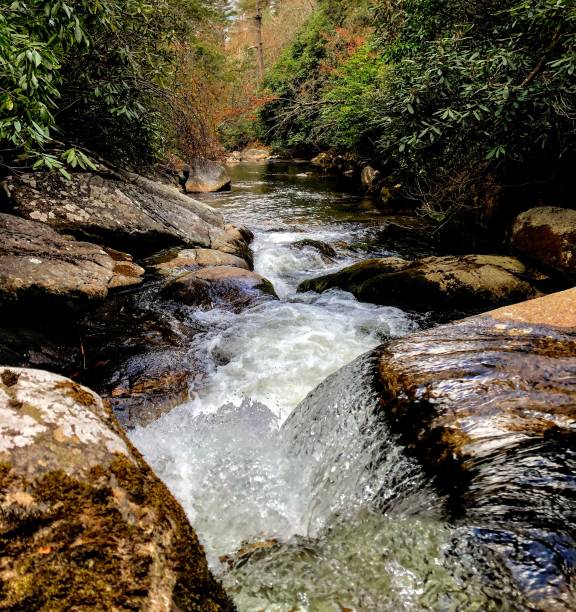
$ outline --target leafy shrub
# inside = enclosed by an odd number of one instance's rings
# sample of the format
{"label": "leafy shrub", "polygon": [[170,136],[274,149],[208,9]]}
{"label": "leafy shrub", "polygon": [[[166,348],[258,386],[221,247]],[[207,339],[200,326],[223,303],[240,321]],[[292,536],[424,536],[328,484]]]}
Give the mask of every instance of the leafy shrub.
{"label": "leafy shrub", "polygon": [[[289,146],[295,141],[312,143],[321,148],[334,146],[344,149],[355,149],[399,177],[405,187],[424,200],[441,219],[478,190],[471,185],[497,175],[502,182],[510,180],[525,181],[567,180],[554,174],[574,149],[576,121],[576,7],[573,0],[375,0],[368,3],[345,3],[338,0],[321,0],[313,19],[272,72],[267,84],[278,99],[263,109],[261,116],[270,139]],[[364,36],[365,43],[346,55],[336,43],[339,27]]]}
{"label": "leafy shrub", "polygon": [[[181,48],[194,46],[196,24],[210,13],[210,3],[194,0],[13,0],[0,14],[0,141],[8,146],[3,158],[10,161],[15,154],[21,154],[37,167],[61,168],[66,164],[86,165],[88,159],[76,148],[58,144],[57,140],[84,146],[113,157],[116,161],[135,164],[148,163],[186,127],[185,105],[178,98],[176,59]],[[192,117],[192,124],[200,118]]]}

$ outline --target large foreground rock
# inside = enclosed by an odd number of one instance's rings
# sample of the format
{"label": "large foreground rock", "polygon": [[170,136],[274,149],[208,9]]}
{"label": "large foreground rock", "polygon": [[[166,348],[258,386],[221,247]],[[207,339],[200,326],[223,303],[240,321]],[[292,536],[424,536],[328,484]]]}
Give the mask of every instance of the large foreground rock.
{"label": "large foreground rock", "polygon": [[429,257],[412,262],[395,257],[367,260],[332,274],[305,281],[299,286],[298,291],[324,291],[335,287],[351,292],[360,300],[377,304],[392,305],[420,311],[440,309],[445,310],[458,310],[463,309],[477,311],[529,298],[538,295],[528,268],[518,260],[512,257],[481,255]]}
{"label": "large foreground rock", "polygon": [[65,378],[42,371],[0,368],[0,529],[2,533],[2,556],[0,560],[0,599],[3,610],[118,610],[123,609],[165,611],[181,610],[208,611],[233,610],[233,606],[209,571],[203,550],[182,509],[129,443],[97,395]]}
{"label": "large foreground rock", "polygon": [[478,525],[478,537],[498,555],[503,555],[510,570],[539,610],[574,610],[574,552],[576,545],[576,516],[574,512],[576,457],[574,453],[576,442],[576,290],[570,290],[396,340],[382,348],[379,361],[381,414],[411,454],[415,455],[448,498],[448,506],[456,519]]}
{"label": "large foreground rock", "polygon": [[95,241],[120,250],[138,254],[147,253],[173,246],[199,246],[211,248],[213,239],[226,242],[222,215],[203,204],[195,201],[180,193],[174,188],[131,173],[106,177],[89,173],[76,173],[69,182],[55,174],[34,173],[7,178],[4,184],[9,211],[28,219],[39,221],[79,238]]}
{"label": "large foreground rock", "polygon": [[213,161],[200,159],[189,165],[185,177],[185,181],[184,188],[187,193],[201,193],[225,191],[231,189],[231,178],[227,170],[222,164]]}
{"label": "large foreground rock", "polygon": [[23,307],[35,307],[39,315],[44,305],[71,305],[84,304],[105,298],[114,276],[115,262],[101,247],[61,235],[45,224],[0,213],[0,305],[18,304]]}
{"label": "large foreground rock", "polygon": [[548,268],[572,276],[576,276],[576,210],[554,207],[539,207],[528,210],[517,217],[513,225],[511,235],[511,245],[517,252],[536,263]]}

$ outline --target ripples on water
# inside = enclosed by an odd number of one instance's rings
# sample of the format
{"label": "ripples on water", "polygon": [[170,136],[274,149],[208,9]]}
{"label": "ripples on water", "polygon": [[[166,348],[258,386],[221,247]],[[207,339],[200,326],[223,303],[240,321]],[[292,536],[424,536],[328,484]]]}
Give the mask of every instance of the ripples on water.
{"label": "ripples on water", "polygon": [[[206,196],[207,202],[220,208],[228,221],[244,223],[255,231],[255,269],[273,282],[281,300],[266,302],[239,314],[215,310],[193,314],[211,329],[189,349],[208,366],[208,379],[192,400],[150,425],[132,432],[132,440],[181,502],[205,545],[210,563],[235,598],[240,610],[459,610],[511,609],[500,597],[509,587],[489,585],[477,573],[469,550],[455,563],[454,549],[467,539],[467,533],[450,528],[442,519],[442,502],[429,486],[418,466],[406,458],[382,425],[370,418],[377,400],[371,381],[372,356],[361,358],[344,371],[339,369],[388,339],[408,333],[418,327],[413,317],[397,309],[358,303],[350,294],[336,290],[320,295],[294,293],[299,281],[349,264],[357,257],[341,243],[358,241],[380,215],[369,202],[339,192],[330,181],[318,181],[300,171],[276,166],[235,169],[239,178],[232,193]],[[339,254],[337,261],[328,261],[312,248],[295,249],[290,245],[306,237],[333,243]],[[233,555],[248,542],[268,542],[255,552],[240,557],[230,572],[220,560]],[[328,376],[332,377],[309,397],[294,415],[294,408]]]}

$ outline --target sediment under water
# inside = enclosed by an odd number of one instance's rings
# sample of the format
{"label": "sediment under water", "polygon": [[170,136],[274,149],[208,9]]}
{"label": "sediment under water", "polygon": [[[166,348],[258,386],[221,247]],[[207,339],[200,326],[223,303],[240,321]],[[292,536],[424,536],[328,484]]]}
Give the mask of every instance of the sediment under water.
{"label": "sediment under water", "polygon": [[[255,269],[272,281],[281,299],[264,303],[238,314],[216,309],[192,314],[211,330],[194,340],[189,353],[207,365],[208,376],[193,399],[148,426],[131,431],[132,440],[180,501],[206,547],[209,560],[241,610],[482,610],[523,609],[522,599],[499,566],[477,544],[470,529],[450,525],[444,516],[443,502],[414,461],[406,457],[384,424],[371,417],[377,398],[373,382],[376,354],[369,352],[388,338],[401,336],[417,329],[420,321],[399,309],[359,303],[348,293],[336,290],[322,294],[296,294],[297,283],[371,255],[396,254],[392,245],[366,247],[366,237],[383,216],[370,203],[340,190],[336,183],[307,174],[302,168],[276,165],[236,167],[233,193],[205,196],[207,202],[221,209],[228,221],[246,224],[254,231]],[[336,249],[337,258],[328,258],[310,246],[294,247],[303,238],[325,241]]]}

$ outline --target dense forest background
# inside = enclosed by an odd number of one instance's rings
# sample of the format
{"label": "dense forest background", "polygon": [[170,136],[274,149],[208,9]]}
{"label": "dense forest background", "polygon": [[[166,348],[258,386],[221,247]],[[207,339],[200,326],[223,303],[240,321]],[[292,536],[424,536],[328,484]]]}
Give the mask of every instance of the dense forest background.
{"label": "dense forest background", "polygon": [[291,154],[311,156],[329,149],[375,165],[408,197],[422,204],[427,214],[442,221],[509,186],[533,187],[531,198],[572,198],[576,111],[576,8],[573,0],[356,0],[238,0],[14,0],[0,13],[0,164],[9,169],[15,165],[68,172],[71,167],[89,167],[95,155],[135,168],[152,168],[173,153],[183,158],[221,157],[225,152],[257,142]]}

